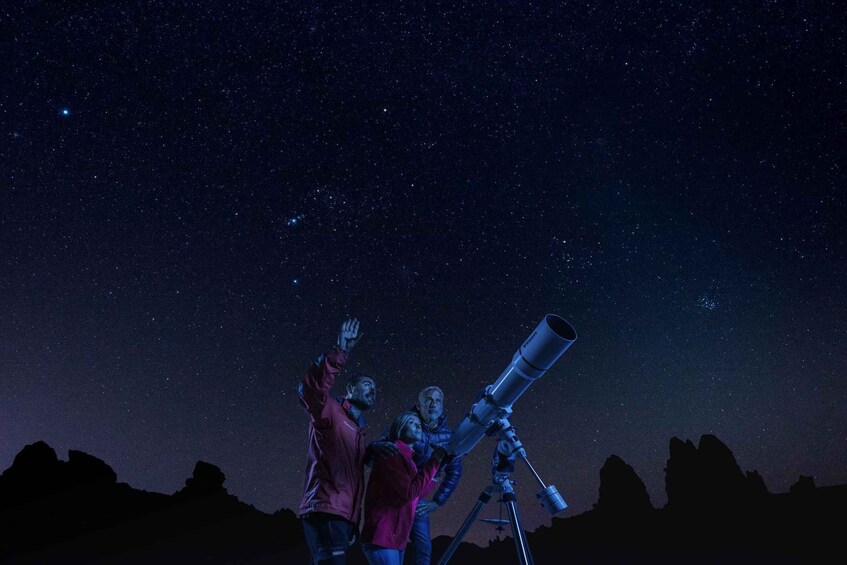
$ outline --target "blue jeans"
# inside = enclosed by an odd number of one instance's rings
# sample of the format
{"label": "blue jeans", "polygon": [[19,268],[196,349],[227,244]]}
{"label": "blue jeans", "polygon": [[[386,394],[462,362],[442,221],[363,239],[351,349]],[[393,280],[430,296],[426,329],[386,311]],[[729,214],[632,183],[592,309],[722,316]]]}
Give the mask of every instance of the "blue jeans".
{"label": "blue jeans", "polygon": [[372,565],[403,565],[404,550],[391,549],[367,543],[362,543],[361,546],[369,564]]}
{"label": "blue jeans", "polygon": [[430,521],[429,514],[423,517],[416,515],[412,527],[410,538],[411,543],[414,544],[415,559],[414,561],[415,565],[430,565],[432,550],[432,544],[430,534]]}
{"label": "blue jeans", "polygon": [[337,515],[315,512],[303,516],[302,521],[305,538],[311,554],[313,564],[328,565],[344,565],[346,561],[346,553],[355,532],[355,525]]}

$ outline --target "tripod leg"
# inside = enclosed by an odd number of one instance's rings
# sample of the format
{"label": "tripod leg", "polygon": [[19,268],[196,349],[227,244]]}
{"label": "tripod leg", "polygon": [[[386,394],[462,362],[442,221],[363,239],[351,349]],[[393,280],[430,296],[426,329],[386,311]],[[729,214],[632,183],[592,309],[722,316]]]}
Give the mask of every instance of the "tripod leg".
{"label": "tripod leg", "polygon": [[514,492],[506,492],[503,496],[503,500],[507,506],[519,562],[522,565],[534,565],[533,560],[527,540],[526,535],[521,523],[517,507],[517,501]]}
{"label": "tripod leg", "polygon": [[445,553],[439,561],[438,565],[446,565],[458,547],[467,532],[482,510],[485,505],[491,499],[493,488],[490,486],[484,489],[480,495],[477,502],[464,522]]}

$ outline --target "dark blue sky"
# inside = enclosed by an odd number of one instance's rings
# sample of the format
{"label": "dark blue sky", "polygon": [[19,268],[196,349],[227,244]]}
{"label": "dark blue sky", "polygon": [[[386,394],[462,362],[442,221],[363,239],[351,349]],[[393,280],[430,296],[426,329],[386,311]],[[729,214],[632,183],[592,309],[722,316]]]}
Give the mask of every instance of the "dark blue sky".
{"label": "dark blue sky", "polygon": [[[102,457],[132,487],[169,493],[179,489],[199,458],[222,467],[231,493],[265,511],[297,507],[303,476],[307,421],[295,398],[296,383],[311,360],[332,344],[342,319],[357,315],[366,335],[353,354],[353,369],[374,373],[383,393],[369,420],[374,435],[429,383],[444,387],[450,421],[461,419],[481,387],[494,381],[528,333],[546,313],[557,313],[573,323],[580,338],[552,370],[516,403],[513,420],[540,475],[557,486],[571,506],[562,516],[579,514],[597,501],[600,467],[610,454],[620,455],[645,481],[654,506],[665,504],[663,472],[671,436],[695,440],[711,432],[731,447],[743,471],[759,470],[771,492],[784,492],[803,473],[822,485],[847,483],[847,334],[847,246],[845,182],[845,12],[836,2],[760,2],[738,7],[647,1],[600,5],[566,2],[397,2],[362,8],[359,2],[179,2],[27,2],[0,11],[0,359],[0,468],[6,469],[22,446],[43,438],[65,459],[68,448]],[[488,480],[489,447],[483,442],[467,457],[465,477],[449,505],[434,516],[434,533],[454,533]],[[519,468],[517,492],[529,529],[550,521],[534,500],[536,489],[527,470]]]}

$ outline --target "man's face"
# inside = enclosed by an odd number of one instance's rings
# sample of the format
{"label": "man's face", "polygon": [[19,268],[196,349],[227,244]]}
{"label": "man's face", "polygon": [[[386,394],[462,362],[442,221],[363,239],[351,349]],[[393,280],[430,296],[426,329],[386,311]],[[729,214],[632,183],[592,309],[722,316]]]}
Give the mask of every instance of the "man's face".
{"label": "man's face", "polygon": [[375,402],[376,396],[376,386],[374,381],[368,377],[364,377],[358,381],[355,385],[348,385],[347,389],[349,402],[362,409],[367,409]]}
{"label": "man's face", "polygon": [[423,395],[419,400],[420,403],[419,410],[423,417],[430,426],[438,422],[439,419],[443,412],[443,396],[438,390],[430,390]]}

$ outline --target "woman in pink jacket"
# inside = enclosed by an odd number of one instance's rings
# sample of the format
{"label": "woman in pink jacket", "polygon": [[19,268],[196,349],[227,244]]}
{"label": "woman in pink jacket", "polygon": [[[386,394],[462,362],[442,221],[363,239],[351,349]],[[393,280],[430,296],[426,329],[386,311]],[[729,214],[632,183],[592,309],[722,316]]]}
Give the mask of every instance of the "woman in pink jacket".
{"label": "woman in pink jacket", "polygon": [[431,457],[419,471],[415,465],[411,445],[420,440],[422,431],[421,424],[417,413],[409,411],[399,415],[389,427],[389,440],[394,442],[399,451],[396,455],[377,459],[371,472],[365,498],[365,517],[361,537],[363,551],[371,565],[402,565],[405,548],[408,542],[418,500],[426,495],[436,484],[433,479],[447,454],[443,448],[435,447]]}

